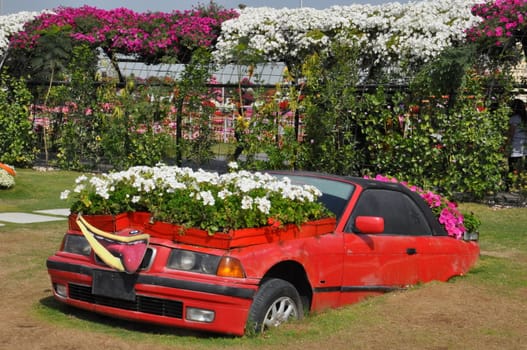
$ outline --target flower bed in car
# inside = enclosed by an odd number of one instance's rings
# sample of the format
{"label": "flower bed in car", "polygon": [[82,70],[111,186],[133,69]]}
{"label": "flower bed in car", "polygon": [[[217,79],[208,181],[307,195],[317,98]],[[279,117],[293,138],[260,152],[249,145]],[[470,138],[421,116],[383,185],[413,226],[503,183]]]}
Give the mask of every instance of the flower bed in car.
{"label": "flower bed in car", "polygon": [[[142,225],[145,231],[155,231],[154,223],[166,223],[178,228],[179,236],[185,236],[191,228],[205,231],[209,235],[220,233],[226,234],[241,229],[267,227],[277,232],[286,225],[298,225],[334,216],[316,199],[322,194],[315,187],[306,185],[301,186],[292,184],[288,178],[279,179],[271,175],[257,172],[235,171],[225,174],[172,166],[161,165],[153,167],[139,166],[124,171],[90,176],[79,176],[73,189],[62,192],[61,198],[72,200],[71,212],[86,215],[115,215],[142,212],[148,213],[148,221]],[[171,235],[176,240],[178,234]]]}

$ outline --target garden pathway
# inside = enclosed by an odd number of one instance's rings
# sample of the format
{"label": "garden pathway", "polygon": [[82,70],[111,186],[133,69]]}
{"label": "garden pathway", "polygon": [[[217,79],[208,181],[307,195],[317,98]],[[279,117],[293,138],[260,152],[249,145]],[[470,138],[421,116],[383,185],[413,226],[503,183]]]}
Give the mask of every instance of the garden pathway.
{"label": "garden pathway", "polygon": [[20,224],[33,223],[66,220],[69,214],[69,209],[59,208],[61,209],[38,210],[31,213],[17,212],[0,212],[0,226],[4,226],[6,222],[7,223],[13,223]]}

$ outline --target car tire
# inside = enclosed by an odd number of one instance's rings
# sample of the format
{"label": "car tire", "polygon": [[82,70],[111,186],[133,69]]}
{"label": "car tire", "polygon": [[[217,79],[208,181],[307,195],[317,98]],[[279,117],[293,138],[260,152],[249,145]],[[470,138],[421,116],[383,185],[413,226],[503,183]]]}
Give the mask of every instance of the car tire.
{"label": "car tire", "polygon": [[291,283],[281,279],[269,279],[263,283],[257,292],[253,300],[249,314],[247,326],[248,333],[261,333],[270,328],[279,326],[281,324],[293,319],[302,319],[304,315],[304,311],[299,293]]}

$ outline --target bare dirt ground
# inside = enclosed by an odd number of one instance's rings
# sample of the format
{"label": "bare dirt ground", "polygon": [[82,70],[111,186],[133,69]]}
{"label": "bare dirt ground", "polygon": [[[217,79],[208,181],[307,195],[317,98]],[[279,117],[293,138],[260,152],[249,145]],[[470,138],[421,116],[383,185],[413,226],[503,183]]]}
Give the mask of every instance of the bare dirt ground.
{"label": "bare dirt ground", "polygon": [[[329,347],[333,350],[348,349],[527,349],[527,287],[504,293],[490,286],[481,287],[467,279],[460,278],[453,283],[431,283],[402,292],[389,294],[351,307],[359,308],[360,320],[354,319],[345,327],[336,327],[334,332],[307,340],[297,336],[288,338],[287,343],[266,342],[265,336],[260,343],[250,342],[250,348],[318,350]],[[177,337],[168,345],[143,341],[140,335],[130,340],[104,331],[104,320],[100,329],[64,326],[64,322],[56,322],[48,317],[44,317],[36,310],[56,306],[51,298],[50,284],[45,265],[47,255],[52,254],[60,242],[60,235],[52,231],[18,230],[14,235],[2,227],[0,234],[2,240],[0,252],[0,295],[2,302],[0,318],[0,349],[18,350],[33,349],[76,349],[194,349],[190,340],[180,343]],[[293,332],[312,330],[316,322],[327,322],[325,317],[318,316],[289,326]],[[248,344],[234,339],[228,349],[246,349]],[[346,308],[334,312],[340,313],[357,312],[357,309]],[[74,310],[68,309],[68,317],[81,317]],[[125,327],[132,328],[129,323],[124,323]]]}

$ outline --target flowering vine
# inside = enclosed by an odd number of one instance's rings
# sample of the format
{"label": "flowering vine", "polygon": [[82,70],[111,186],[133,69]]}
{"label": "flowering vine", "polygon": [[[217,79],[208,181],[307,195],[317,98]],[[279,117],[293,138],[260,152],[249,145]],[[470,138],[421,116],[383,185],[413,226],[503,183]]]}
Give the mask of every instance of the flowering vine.
{"label": "flowering vine", "polygon": [[524,53],[527,49],[527,24],[526,20],[527,8],[527,0],[498,0],[475,4],[472,8],[473,15],[480,17],[480,21],[475,25],[466,31],[470,40],[479,42],[489,47],[508,48],[513,48],[515,43],[520,43],[523,47]]}
{"label": "flowering vine", "polygon": [[88,44],[93,47],[100,47],[107,53],[135,54],[146,62],[154,62],[165,56],[177,57],[181,62],[189,59],[189,53],[200,47],[209,47],[214,44],[221,29],[221,23],[238,15],[236,11],[230,10],[223,10],[215,8],[197,9],[186,11],[174,11],[170,13],[157,12],[137,13],[124,7],[111,10],[104,10],[88,6],[78,8],[64,7],[57,8],[53,13],[44,13],[27,23],[22,31],[13,36],[12,43],[13,47],[30,49],[38,45],[40,37],[48,31],[61,31],[75,41]]}
{"label": "flowering vine", "polygon": [[10,36],[23,30],[24,24],[31,21],[36,17],[40,16],[41,14],[51,12],[46,10],[41,12],[28,12],[24,11],[4,16],[0,16],[0,55],[4,54],[9,46],[9,38]]}
{"label": "flowering vine", "polygon": [[428,0],[406,4],[390,3],[375,6],[358,4],[347,6],[336,6],[322,10],[303,8],[298,9],[248,8],[242,10],[239,17],[225,22],[222,27],[221,35],[216,46],[216,58],[221,61],[231,61],[236,48],[245,45],[248,52],[260,52],[268,61],[301,62],[305,55],[330,49],[335,42],[360,46],[363,69],[385,68],[398,70],[401,78],[411,72],[411,66],[429,61],[436,56],[445,48],[462,43],[465,39],[465,31],[480,20],[470,12],[471,3],[460,0]]}
{"label": "flowering vine", "polygon": [[24,30],[13,36],[13,45],[20,48],[30,48],[38,44],[39,37],[50,30],[61,30],[77,42],[87,43],[94,47],[100,47],[108,53],[133,54],[147,62],[156,62],[164,56],[176,57],[181,61],[189,60],[189,52],[199,47],[205,47],[215,51],[216,58],[221,62],[228,62],[234,59],[233,55],[243,42],[249,52],[257,52],[268,61],[299,62],[309,53],[329,49],[335,42],[358,45],[361,49],[362,63],[367,70],[377,67],[399,70],[400,77],[410,72],[411,66],[428,61],[439,54],[444,48],[461,43],[465,40],[466,30],[477,25],[482,20],[471,12],[472,3],[461,0],[426,0],[407,4],[389,3],[375,6],[358,4],[347,6],[336,6],[322,10],[307,8],[294,9],[252,8],[248,7],[242,10],[202,9],[181,12],[161,13],[138,13],[124,8],[105,10],[87,6],[76,8],[57,8],[54,13],[44,13],[27,23]]}

